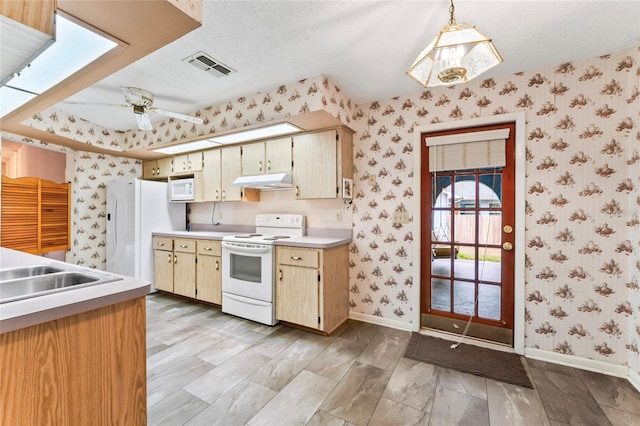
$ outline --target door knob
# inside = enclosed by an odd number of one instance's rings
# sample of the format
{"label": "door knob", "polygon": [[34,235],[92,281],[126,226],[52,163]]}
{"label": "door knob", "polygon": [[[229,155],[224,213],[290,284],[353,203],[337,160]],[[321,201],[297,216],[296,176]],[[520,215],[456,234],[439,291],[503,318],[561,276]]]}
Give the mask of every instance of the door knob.
{"label": "door knob", "polygon": [[511,251],[513,249],[513,245],[509,242],[505,242],[502,247],[506,251]]}
{"label": "door knob", "polygon": [[503,229],[504,232],[508,234],[512,233],[513,232],[513,228],[509,225],[505,225]]}

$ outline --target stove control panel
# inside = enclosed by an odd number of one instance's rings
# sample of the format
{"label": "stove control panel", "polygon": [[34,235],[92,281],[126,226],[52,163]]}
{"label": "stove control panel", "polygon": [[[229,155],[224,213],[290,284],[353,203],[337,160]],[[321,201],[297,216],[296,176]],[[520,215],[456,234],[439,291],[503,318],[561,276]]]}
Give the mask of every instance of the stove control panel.
{"label": "stove control panel", "polygon": [[285,228],[293,228],[302,229],[306,228],[306,218],[304,215],[288,214],[258,214],[255,221],[256,227]]}

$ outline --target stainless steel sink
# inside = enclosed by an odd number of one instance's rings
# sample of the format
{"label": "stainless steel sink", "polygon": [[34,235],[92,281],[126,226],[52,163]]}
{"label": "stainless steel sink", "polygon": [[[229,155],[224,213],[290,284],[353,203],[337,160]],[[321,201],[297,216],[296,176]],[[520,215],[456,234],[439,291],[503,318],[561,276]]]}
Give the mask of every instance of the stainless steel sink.
{"label": "stainless steel sink", "polygon": [[[0,281],[0,304],[48,294],[91,286],[116,281],[121,279],[100,273],[92,273],[81,271],[65,270],[61,268],[45,266],[39,268],[40,275],[35,274],[39,270],[30,268],[19,268],[0,271],[0,276],[4,277]],[[25,270],[24,275],[19,277],[20,273],[10,274],[7,272]],[[29,275],[26,270],[30,270],[34,273]],[[13,277],[5,279],[5,272],[7,277]]]}
{"label": "stainless steel sink", "polygon": [[25,267],[0,270],[0,281],[5,281],[15,279],[41,275],[59,272],[63,272],[64,269],[47,265],[36,265],[38,266]]}

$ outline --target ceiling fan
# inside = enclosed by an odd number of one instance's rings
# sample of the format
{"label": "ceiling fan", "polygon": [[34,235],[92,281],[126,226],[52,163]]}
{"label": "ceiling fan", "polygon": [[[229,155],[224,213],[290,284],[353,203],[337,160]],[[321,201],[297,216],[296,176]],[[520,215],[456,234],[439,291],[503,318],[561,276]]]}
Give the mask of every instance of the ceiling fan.
{"label": "ceiling fan", "polygon": [[126,104],[113,104],[85,102],[64,102],[69,104],[92,105],[114,106],[131,108],[137,120],[139,130],[152,130],[153,127],[147,112],[153,112],[160,115],[174,118],[197,124],[202,124],[203,120],[199,118],[159,108],[153,106],[154,94],[146,90],[134,87],[121,87],[125,100]]}

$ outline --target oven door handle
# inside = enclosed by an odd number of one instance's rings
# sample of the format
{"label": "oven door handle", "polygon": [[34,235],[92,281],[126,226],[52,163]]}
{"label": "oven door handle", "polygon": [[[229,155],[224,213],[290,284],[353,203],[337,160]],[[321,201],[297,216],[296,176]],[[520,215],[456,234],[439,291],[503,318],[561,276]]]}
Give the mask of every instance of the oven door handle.
{"label": "oven door handle", "polygon": [[221,246],[235,253],[243,254],[258,253],[267,253],[272,250],[270,246],[266,247],[238,247],[232,244],[222,241]]}

